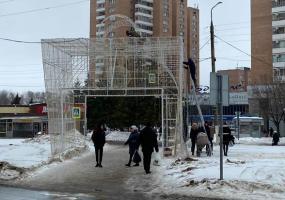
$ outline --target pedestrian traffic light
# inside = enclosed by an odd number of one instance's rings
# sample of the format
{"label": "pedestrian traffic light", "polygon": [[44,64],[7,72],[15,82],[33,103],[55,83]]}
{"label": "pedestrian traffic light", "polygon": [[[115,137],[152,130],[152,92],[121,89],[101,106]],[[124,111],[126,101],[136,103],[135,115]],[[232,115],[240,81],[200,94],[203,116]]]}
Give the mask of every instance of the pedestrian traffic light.
{"label": "pedestrian traffic light", "polygon": [[195,87],[196,85],[196,68],[195,64],[191,58],[190,59],[189,57],[187,62],[184,62],[182,63],[188,66],[184,68],[189,69],[189,72],[193,81],[194,81]]}

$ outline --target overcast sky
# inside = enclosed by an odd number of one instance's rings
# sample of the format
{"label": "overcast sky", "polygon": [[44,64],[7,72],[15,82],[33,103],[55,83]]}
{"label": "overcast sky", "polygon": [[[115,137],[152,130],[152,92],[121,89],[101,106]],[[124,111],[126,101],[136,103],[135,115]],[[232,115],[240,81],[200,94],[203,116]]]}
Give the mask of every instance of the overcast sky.
{"label": "overcast sky", "polygon": [[[0,0],[0,38],[8,38],[16,40],[31,41],[39,41],[44,38],[60,38],[89,37],[89,0]],[[28,44],[18,43],[0,40],[0,90],[4,89],[19,92],[30,90],[35,91],[44,91],[43,69],[42,65],[41,48],[40,44]],[[217,36],[250,54],[250,0],[224,0],[222,4],[215,8],[213,12],[213,19],[215,27],[215,32]],[[207,43],[201,50],[201,59],[200,68],[202,72],[211,72],[211,67],[210,59],[204,60],[210,57],[210,51],[209,34],[210,14],[211,7],[217,3],[217,0],[189,0],[191,6],[198,6],[200,10],[200,47]],[[249,57],[226,44],[216,39],[216,55],[217,59],[216,66],[217,70],[222,69],[227,69],[239,67],[250,67],[250,57]],[[209,85],[209,73],[203,73],[200,78],[201,85]],[[33,12],[24,12],[26,11],[44,8],[51,8]],[[72,4],[68,6],[64,5]]]}

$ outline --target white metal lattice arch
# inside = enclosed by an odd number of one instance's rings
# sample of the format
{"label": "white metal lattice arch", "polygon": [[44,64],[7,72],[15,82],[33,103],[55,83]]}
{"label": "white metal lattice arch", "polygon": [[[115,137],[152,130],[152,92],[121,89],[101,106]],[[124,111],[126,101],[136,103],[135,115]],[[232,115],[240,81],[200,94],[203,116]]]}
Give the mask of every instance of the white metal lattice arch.
{"label": "white metal lattice arch", "polygon": [[164,147],[179,147],[182,142],[182,118],[183,56],[183,42],[181,37],[171,37],[159,38],[150,37],[146,38],[109,38],[87,39],[83,38],[73,39],[50,39],[42,40],[42,48],[45,84],[47,97],[49,128],[51,140],[52,155],[60,153],[67,149],[83,144],[85,131],[82,127],[87,122],[80,122],[72,117],[72,110],[76,103],[81,100],[82,106],[86,108],[86,97],[91,96],[157,96],[161,98],[162,106],[162,121],[163,143]]}

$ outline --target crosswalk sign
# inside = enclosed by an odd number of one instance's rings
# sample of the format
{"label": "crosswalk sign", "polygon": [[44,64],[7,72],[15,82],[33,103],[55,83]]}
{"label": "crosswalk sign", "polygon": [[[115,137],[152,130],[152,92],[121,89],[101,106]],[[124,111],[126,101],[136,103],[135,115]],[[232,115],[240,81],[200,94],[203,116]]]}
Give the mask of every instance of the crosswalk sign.
{"label": "crosswalk sign", "polygon": [[72,118],[75,119],[80,119],[81,118],[80,114],[81,112],[80,111],[80,107],[73,107],[72,110]]}

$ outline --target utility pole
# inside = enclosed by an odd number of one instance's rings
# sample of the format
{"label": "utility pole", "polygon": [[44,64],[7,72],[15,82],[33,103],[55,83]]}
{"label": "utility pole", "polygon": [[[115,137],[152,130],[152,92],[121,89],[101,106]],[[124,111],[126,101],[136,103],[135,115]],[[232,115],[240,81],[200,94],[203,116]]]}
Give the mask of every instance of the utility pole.
{"label": "utility pole", "polygon": [[[219,2],[215,4],[211,9],[211,18],[210,31],[211,47],[211,56],[212,72],[214,73],[216,72],[215,63],[216,60],[215,55],[214,37],[214,28],[212,16],[213,9],[218,5],[222,3],[223,2]],[[214,125],[217,125],[218,123],[217,117],[218,113],[218,111],[217,106],[214,106]]]}

